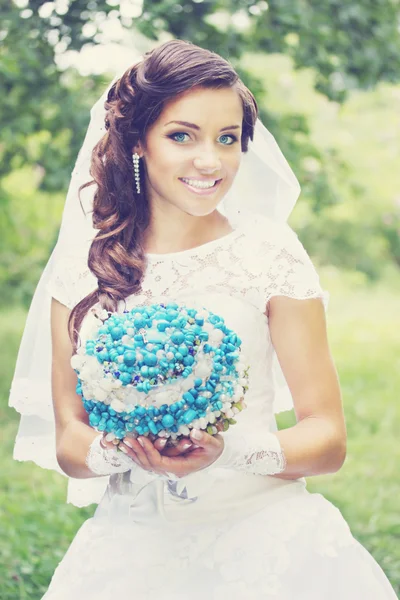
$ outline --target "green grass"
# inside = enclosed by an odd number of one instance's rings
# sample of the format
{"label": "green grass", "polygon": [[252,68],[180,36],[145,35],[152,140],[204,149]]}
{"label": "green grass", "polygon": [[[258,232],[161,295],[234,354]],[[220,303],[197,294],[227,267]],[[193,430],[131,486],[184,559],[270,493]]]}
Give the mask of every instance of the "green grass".
{"label": "green grass", "polygon": [[[396,391],[400,389],[400,318],[396,285],[366,289],[358,285],[344,286],[336,281],[324,281],[332,295],[329,308],[329,335],[342,386],[348,434],[348,454],[345,464],[337,474],[308,478],[308,490],[321,493],[339,508],[349,524],[354,535],[379,562],[399,595],[400,591],[400,528],[398,516],[400,489],[398,428],[400,421],[400,405]],[[93,514],[96,505],[81,509],[66,504],[66,480],[55,473],[41,469],[32,463],[13,462],[12,450],[18,422],[18,414],[7,406],[8,394],[25,313],[17,308],[0,315],[0,329],[3,349],[0,364],[0,414],[3,424],[3,442],[0,449],[0,485],[3,492],[0,498],[0,526],[1,534],[0,587],[2,600],[38,600],[44,594],[53,572],[83,521]],[[281,427],[293,424],[293,413],[279,415],[278,422]]]}

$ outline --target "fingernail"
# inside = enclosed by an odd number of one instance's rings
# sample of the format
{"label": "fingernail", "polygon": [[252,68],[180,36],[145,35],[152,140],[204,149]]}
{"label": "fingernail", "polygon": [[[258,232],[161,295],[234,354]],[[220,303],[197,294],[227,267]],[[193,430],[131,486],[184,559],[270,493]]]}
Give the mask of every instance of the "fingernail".
{"label": "fingernail", "polygon": [[137,438],[137,440],[142,447],[144,447],[144,443],[142,439],[141,438]]}
{"label": "fingernail", "polygon": [[159,444],[161,447],[162,448],[166,445],[167,441],[166,439],[161,439],[163,440],[160,440]]}
{"label": "fingernail", "polygon": [[120,450],[124,453],[128,453],[128,451],[124,446],[120,445],[119,447],[119,451]]}
{"label": "fingernail", "polygon": [[193,428],[191,433],[193,438],[197,440],[200,440],[202,438],[202,434],[200,430]]}
{"label": "fingernail", "polygon": [[133,446],[132,445],[128,440],[124,439],[124,444],[130,448],[133,449]]}
{"label": "fingernail", "polygon": [[189,443],[185,443],[187,444],[184,444],[182,448],[184,449],[182,450],[185,450],[191,447],[193,445]]}

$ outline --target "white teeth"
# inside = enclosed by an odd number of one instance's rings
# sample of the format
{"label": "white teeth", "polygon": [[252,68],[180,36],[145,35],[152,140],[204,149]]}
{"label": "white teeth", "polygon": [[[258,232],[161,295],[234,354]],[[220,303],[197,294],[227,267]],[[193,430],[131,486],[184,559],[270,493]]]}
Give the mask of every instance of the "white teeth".
{"label": "white teeth", "polygon": [[213,187],[215,184],[216,180],[212,181],[206,181],[208,182],[203,181],[181,178],[182,180],[183,181],[193,187],[196,187],[202,189],[207,189]]}

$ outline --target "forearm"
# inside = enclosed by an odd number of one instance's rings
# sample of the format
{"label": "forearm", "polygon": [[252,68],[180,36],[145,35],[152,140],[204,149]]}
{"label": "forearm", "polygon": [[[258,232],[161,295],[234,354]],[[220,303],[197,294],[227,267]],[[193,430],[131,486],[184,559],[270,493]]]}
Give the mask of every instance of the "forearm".
{"label": "forearm", "polygon": [[274,432],[279,441],[286,458],[286,466],[283,472],[271,476],[288,479],[338,472],[343,464],[346,456],[346,449],[345,432],[337,432],[329,420],[317,417],[308,417],[300,421],[292,427]]}
{"label": "forearm", "polygon": [[[57,459],[60,467],[68,476],[76,478],[89,478],[102,476],[116,472],[124,472],[136,465],[131,459],[119,452],[118,453],[118,459],[119,467],[114,466],[116,463],[114,456],[116,457],[116,450],[102,450],[95,441],[100,434],[88,425],[79,420],[71,420],[64,429],[57,445]],[[93,448],[97,453],[97,459],[101,459],[103,454],[107,460],[104,465],[100,464],[101,468],[94,467],[95,462],[88,457],[93,457]],[[91,454],[88,453],[92,450]]]}
{"label": "forearm", "polygon": [[284,479],[296,479],[301,477],[338,471],[344,461],[345,455],[345,435],[338,435],[329,421],[321,418],[312,417],[300,421],[293,427],[275,432],[265,432],[259,431],[244,435],[237,430],[224,437],[224,450],[213,466],[239,470],[254,474],[275,476]]}

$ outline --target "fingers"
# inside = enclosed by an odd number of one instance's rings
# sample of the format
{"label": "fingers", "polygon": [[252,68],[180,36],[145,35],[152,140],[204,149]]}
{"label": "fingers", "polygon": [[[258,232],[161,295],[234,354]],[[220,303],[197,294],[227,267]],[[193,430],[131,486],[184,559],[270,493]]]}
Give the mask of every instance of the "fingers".
{"label": "fingers", "polygon": [[153,442],[145,436],[141,436],[136,439],[132,437],[125,437],[119,444],[119,448],[138,465],[148,471],[152,471],[159,474],[167,474],[171,472],[181,477],[189,473],[203,468],[211,464],[219,456],[224,445],[223,437],[219,434],[212,436],[204,431],[198,431],[201,439],[195,438],[196,430],[192,430],[189,437],[182,437],[174,447],[165,448],[165,439],[157,439]]}
{"label": "fingers", "polygon": [[124,437],[122,444],[120,442],[119,448],[128,455],[138,464],[147,470],[153,470],[153,469],[147,457],[147,455],[143,448],[137,439]]}
{"label": "fingers", "polygon": [[193,428],[190,432],[190,439],[192,443],[198,446],[206,449],[208,448],[212,449],[219,448],[223,443],[223,437],[219,434],[213,435],[213,436],[202,430],[197,429]]}
{"label": "fingers", "polygon": [[153,443],[154,447],[160,452],[163,451],[164,448],[167,442],[167,439],[165,438],[157,438]]}
{"label": "fingers", "polygon": [[120,444],[120,448],[126,448],[126,453],[134,459],[140,466],[149,471],[153,471],[160,474],[164,474],[165,470],[162,463],[162,456],[152,442],[144,436],[141,436],[136,439],[130,438],[124,438],[123,443]]}
{"label": "fingers", "polygon": [[181,438],[176,446],[169,447],[164,450],[162,454],[165,456],[172,457],[179,456],[188,452],[193,449],[193,444],[189,437],[186,437]]}

